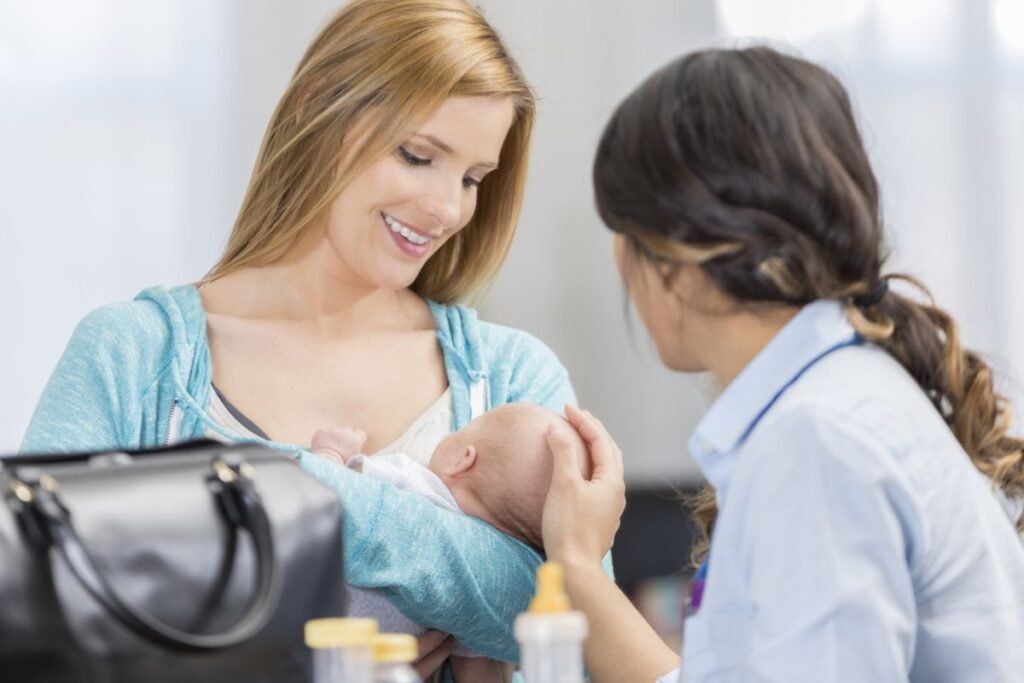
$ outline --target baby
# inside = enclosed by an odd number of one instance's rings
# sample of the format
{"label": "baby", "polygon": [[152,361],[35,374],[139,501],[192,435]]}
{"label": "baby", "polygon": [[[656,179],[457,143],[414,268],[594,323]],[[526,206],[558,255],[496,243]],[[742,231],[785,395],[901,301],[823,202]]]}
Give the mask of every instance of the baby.
{"label": "baby", "polygon": [[[445,437],[434,450],[426,466],[418,464],[405,454],[360,455],[367,436],[361,430],[345,427],[317,431],[312,440],[312,450],[319,455],[338,460],[368,476],[388,481],[404,489],[425,495],[436,504],[476,517],[542,551],[541,516],[553,466],[545,435],[549,426],[565,420],[551,411],[532,404],[514,403],[501,406],[475,419],[464,428]],[[582,440],[573,429],[566,429],[576,438],[579,464],[585,470],[589,462]]]}
{"label": "baby", "polygon": [[[313,436],[311,448],[318,455],[337,460],[367,476],[388,481],[403,489],[423,495],[440,506],[477,517],[542,552],[541,522],[543,508],[552,473],[553,461],[545,439],[548,427],[565,419],[547,409],[525,402],[504,405],[482,415],[462,429],[445,437],[434,450],[426,466],[401,453],[367,456],[359,454],[367,438],[363,431],[347,427],[320,430]],[[381,594],[376,591],[349,586],[347,616],[376,618],[382,632],[401,632],[419,636],[427,630],[405,617]],[[455,650],[452,665],[456,680],[478,681],[506,680],[510,675],[512,666],[483,659],[460,644]],[[575,436],[577,457],[585,478],[590,478],[589,461],[583,441],[573,428],[564,431]]]}

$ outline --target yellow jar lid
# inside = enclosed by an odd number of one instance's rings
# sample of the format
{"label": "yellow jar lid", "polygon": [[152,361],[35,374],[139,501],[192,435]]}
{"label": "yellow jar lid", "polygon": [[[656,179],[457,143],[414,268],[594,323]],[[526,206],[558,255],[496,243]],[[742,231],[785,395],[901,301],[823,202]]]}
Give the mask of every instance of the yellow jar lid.
{"label": "yellow jar lid", "polygon": [[376,635],[372,641],[373,662],[384,663],[413,662],[418,658],[418,640],[410,634],[388,633]]}
{"label": "yellow jar lid", "polygon": [[537,583],[536,593],[527,610],[531,613],[565,613],[571,610],[569,599],[565,591],[564,572],[562,565],[557,562],[549,561],[541,564],[536,573]]}
{"label": "yellow jar lid", "polygon": [[364,645],[370,645],[378,630],[378,625],[375,619],[361,618],[325,618],[308,621],[305,625],[305,642],[308,647],[315,649]]}

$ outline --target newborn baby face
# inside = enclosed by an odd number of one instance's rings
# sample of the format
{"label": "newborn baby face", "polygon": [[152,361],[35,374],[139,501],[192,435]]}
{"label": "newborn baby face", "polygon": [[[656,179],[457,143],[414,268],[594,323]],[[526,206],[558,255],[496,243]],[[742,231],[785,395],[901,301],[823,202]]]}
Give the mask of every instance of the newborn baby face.
{"label": "newborn baby face", "polygon": [[[446,437],[434,452],[428,466],[448,487],[464,512],[483,519],[494,526],[540,548],[541,516],[552,473],[552,455],[547,445],[546,434],[551,425],[565,422],[564,418],[542,407],[524,403],[503,405],[483,415],[461,430]],[[584,477],[589,479],[589,460],[582,440],[570,426],[567,431],[573,434],[577,443],[576,454]]]}

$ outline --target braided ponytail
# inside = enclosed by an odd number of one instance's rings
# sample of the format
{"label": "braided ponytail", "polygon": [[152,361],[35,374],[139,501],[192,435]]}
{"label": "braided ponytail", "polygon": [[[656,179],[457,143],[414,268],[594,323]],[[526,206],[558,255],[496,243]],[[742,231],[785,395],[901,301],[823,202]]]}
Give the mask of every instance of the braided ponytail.
{"label": "braided ponytail", "polygon": [[[926,287],[912,276],[897,274],[886,278],[907,282],[923,293],[928,300],[925,304],[892,291],[875,305],[863,310],[852,304],[847,304],[847,315],[855,330],[890,353],[910,374],[932,402],[976,467],[990,478],[1009,498],[1024,499],[1024,440],[1009,434],[1012,412],[1011,404],[994,389],[993,372],[980,355],[961,346],[957,324],[948,313],[935,305]],[[1018,531],[1024,532],[1024,513],[1016,521]]]}

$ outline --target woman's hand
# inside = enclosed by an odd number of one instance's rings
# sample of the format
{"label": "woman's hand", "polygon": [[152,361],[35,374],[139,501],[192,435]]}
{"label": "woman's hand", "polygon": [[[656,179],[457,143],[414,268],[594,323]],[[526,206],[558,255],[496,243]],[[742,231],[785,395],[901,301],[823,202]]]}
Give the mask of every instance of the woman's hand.
{"label": "woman's hand", "polygon": [[448,634],[439,631],[431,630],[418,637],[418,646],[419,658],[413,666],[420,678],[425,680],[439,668],[455,648],[456,642],[454,638]]}
{"label": "woman's hand", "polygon": [[565,586],[573,608],[586,613],[590,634],[584,644],[585,663],[593,681],[652,681],[679,666],[679,659],[601,568],[601,560],[611,546],[625,505],[625,491],[621,452],[600,422],[587,412],[567,407],[566,416],[570,425],[578,431],[588,449],[594,470],[588,480],[582,475],[575,456],[578,446],[565,425],[552,425],[546,437],[554,456],[552,479],[543,514],[542,529],[544,544],[548,557],[565,565]]}
{"label": "woman's hand", "polygon": [[584,479],[574,453],[573,444],[567,425],[553,425],[547,432],[547,441],[554,458],[552,478],[543,513],[542,532],[547,558],[567,563],[599,564],[611,546],[625,506],[625,490],[621,452],[602,424],[588,412],[566,406],[566,417],[570,425],[577,430],[587,446],[592,467],[590,480]]}

